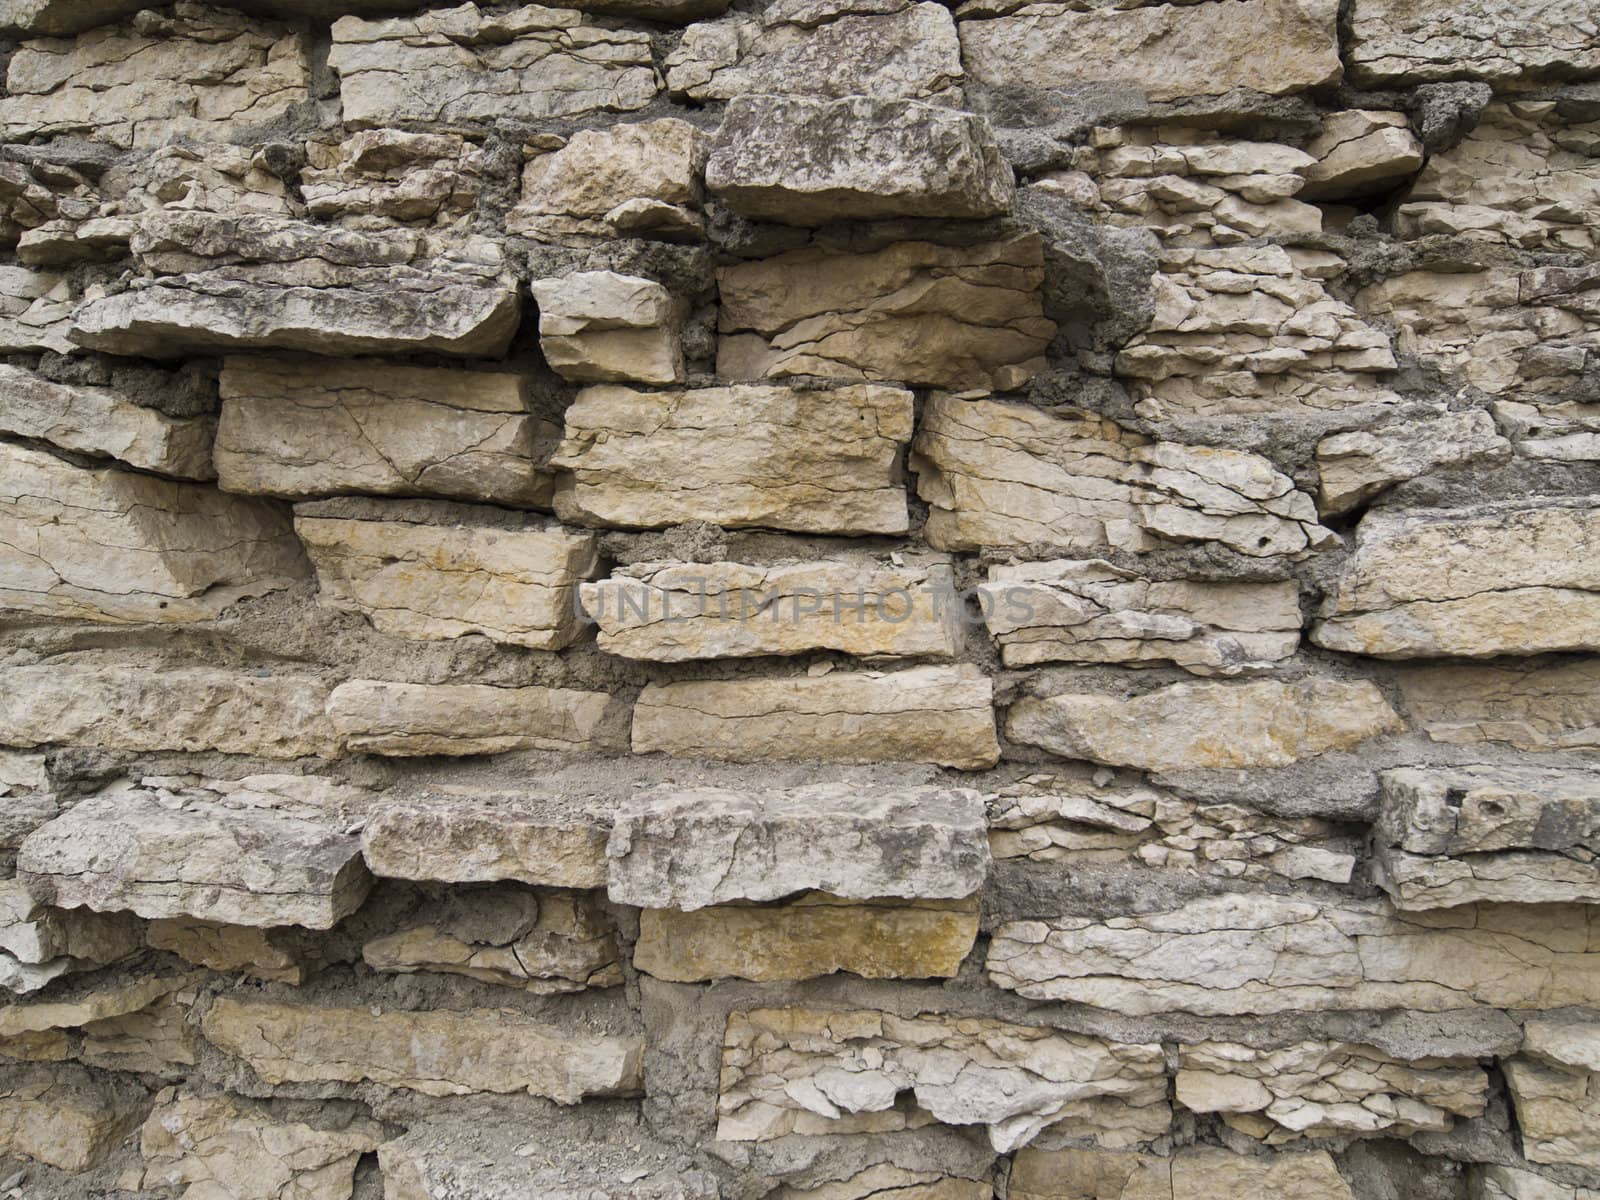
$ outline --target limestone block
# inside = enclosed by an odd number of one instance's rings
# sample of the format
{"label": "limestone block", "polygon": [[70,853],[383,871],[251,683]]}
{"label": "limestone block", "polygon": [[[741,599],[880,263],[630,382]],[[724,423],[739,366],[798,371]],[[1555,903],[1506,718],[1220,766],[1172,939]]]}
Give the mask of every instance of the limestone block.
{"label": "limestone block", "polygon": [[18,870],[34,892],[61,908],[87,907],[100,912],[130,911],[152,918],[185,917],[258,927],[296,925],[326,930],[361,905],[371,884],[356,836],[342,832],[350,817],[364,812],[368,793],[312,777],[277,775],[172,787],[153,781],[88,797],[26,839],[18,856]]}
{"label": "limestone block", "polygon": [[1382,816],[1375,826],[1374,877],[1401,909],[1414,910],[1448,907],[1478,901],[1534,903],[1600,903],[1600,867],[1594,859],[1600,848],[1600,784],[1590,772],[1520,767],[1469,766],[1453,768],[1399,768],[1383,772]]}
{"label": "limestone block", "polygon": [[1499,742],[1524,750],[1594,749],[1600,746],[1600,665],[1591,659],[1580,658],[1570,662],[1527,666],[1429,665],[1402,672],[1398,678],[1405,704],[1413,720],[1436,742],[1455,744]]}
{"label": "limestone block", "polygon": [[125,912],[104,913],[54,908],[36,899],[23,878],[0,881],[0,957],[9,958],[21,974],[28,974],[27,968],[53,966],[59,960],[68,960],[65,969],[82,969],[111,963],[136,953],[143,946],[143,924]]}
{"label": "limestone block", "polygon": [[1578,403],[1561,403],[1543,407],[1511,401],[1497,401],[1492,406],[1496,422],[1512,440],[1518,455],[1532,459],[1586,462],[1600,461],[1600,406]]}
{"label": "limestone block", "polygon": [[540,346],[550,367],[563,377],[584,382],[639,382],[664,385],[684,382],[685,374],[682,347],[682,308],[664,286],[650,280],[609,271],[591,271],[534,281],[529,285],[539,310]]}
{"label": "limestone block", "polygon": [[74,35],[99,25],[111,23],[133,15],[143,7],[141,0],[5,0],[0,5],[0,29],[9,36],[61,37]]}
{"label": "limestone block", "polygon": [[1348,513],[1392,485],[1423,475],[1437,468],[1475,463],[1503,463],[1512,457],[1511,443],[1498,432],[1495,420],[1486,412],[1475,409],[1366,430],[1337,433],[1320,441],[1315,450],[1320,481],[1319,510],[1324,516]]}
{"label": "limestone block", "polygon": [[589,987],[620,986],[622,979],[614,927],[591,893],[533,890],[513,883],[450,889],[408,916],[401,928],[367,941],[362,948],[362,960],[376,971],[408,973],[422,971],[455,974],[538,993],[577,992]]}
{"label": "limestone block", "polygon": [[1215,542],[1253,558],[1295,554],[1331,544],[1335,535],[1316,523],[1314,501],[1261,456],[1233,450],[1149,441],[1103,418],[1074,410],[1051,414],[1034,406],[935,394],[925,405],[909,464],[918,474],[918,494],[932,505],[925,532],[930,544],[945,551],[1045,545],[1082,553],[1111,548],[1139,552],[1171,542]]}
{"label": "limestone block", "polygon": [[[1043,1028],[935,1014],[905,1018],[877,1011],[768,1010],[731,1012],[723,1045],[718,1138],[733,1141],[759,1141],[790,1134],[885,1133],[932,1123],[986,1126],[991,1144],[1002,1154],[1025,1144],[1046,1128],[1116,1149],[1165,1134],[1170,1121],[1163,1055],[1158,1044],[1119,1043]],[[910,1092],[911,1105],[896,1105],[898,1095]]]}
{"label": "limestone block", "polygon": [[634,710],[632,746],[635,753],[659,752],[740,762],[804,759],[838,762],[923,761],[968,770],[990,767],[999,759],[992,703],[993,683],[973,667],[920,667],[898,672],[834,673],[826,676],[648,684]]}
{"label": "limestone block", "polygon": [[1349,749],[1370,738],[1401,731],[1404,725],[1374,684],[1314,678],[1296,683],[1267,680],[1236,684],[1211,683],[1175,684],[1129,698],[1100,694],[1065,694],[1043,699],[1025,697],[1012,706],[1006,723],[1008,738],[1066,757],[1150,770],[1221,769],[1282,766],[1327,752]]}
{"label": "limestone block", "polygon": [[501,687],[467,684],[415,684],[356,679],[338,685],[327,699],[328,718],[352,751],[394,756],[495,754],[513,750],[603,751],[623,748],[626,743],[627,705],[606,693],[547,687]]}
{"label": "limestone block", "polygon": [[323,712],[330,687],[316,676],[243,671],[207,667],[174,668],[53,664],[7,667],[5,689],[0,692],[0,743],[26,747],[56,744],[139,751],[215,751],[280,759],[315,755],[337,757],[341,741]]}
{"label": "limestone block", "polygon": [[184,1],[169,10],[148,10],[119,25],[95,29],[71,40],[43,39],[25,42],[11,60],[6,77],[6,96],[0,100],[0,133],[8,142],[52,136],[87,137],[125,149],[156,147],[173,140],[226,141],[237,131],[274,122],[311,98],[310,39],[281,25],[253,20],[238,12]]}
{"label": "limestone block", "polygon": [[1208,1041],[1180,1046],[1174,1090],[1179,1104],[1196,1113],[1219,1113],[1227,1124],[1272,1146],[1299,1139],[1378,1134],[1401,1137],[1417,1132],[1447,1132],[1456,1118],[1481,1116],[1487,1104],[1488,1075],[1473,1059],[1398,1060],[1370,1047],[1342,1042],[1304,1041],[1265,1051],[1234,1043]]}
{"label": "limestone block", "polygon": [[304,504],[296,509],[294,527],[317,572],[320,604],[365,615],[380,632],[433,641],[478,634],[499,642],[553,651],[573,642],[581,632],[577,595],[578,582],[595,573],[595,538],[538,519],[508,518],[501,510],[381,501],[359,506]]}
{"label": "limestone block", "polygon": [[149,1108],[147,1093],[132,1081],[95,1076],[75,1064],[0,1068],[0,1153],[26,1157],[69,1172],[87,1171],[101,1164],[143,1120]]}
{"label": "limestone block", "polygon": [[158,1001],[148,1008],[84,1025],[76,1057],[87,1065],[105,1070],[140,1073],[176,1079],[188,1076],[199,1062],[199,1032],[188,1023],[188,1014],[197,996],[192,986],[181,991]]}
{"label": "limestone block", "polygon": [[646,562],[620,567],[607,579],[579,587],[584,610],[598,627],[599,648],[627,658],[661,661],[799,654],[823,648],[868,658],[953,657],[961,650],[963,633],[951,566],[947,559],[894,563],[844,557],[767,566],[725,561],[706,563]]}
{"label": "limestone block", "polygon": [[0,536],[0,606],[55,617],[107,622],[195,621],[213,618],[239,599],[284,588],[307,574],[305,559],[285,513],[270,503],[228,495],[211,487],[176,482],[113,468],[80,468],[43,451],[6,443],[0,447],[0,510],[5,519]]}
{"label": "limestone block", "polygon": [[185,1196],[224,1195],[242,1200],[349,1200],[359,1157],[375,1151],[382,1140],[382,1131],[370,1122],[358,1121],[341,1130],[323,1130],[304,1123],[276,1119],[266,1109],[222,1095],[204,1097],[178,1093],[164,1095],[140,1130],[140,1150],[144,1163],[139,1188],[188,1186]]}
{"label": "limestone block", "polygon": [[703,982],[731,976],[763,982],[804,979],[845,971],[870,979],[954,978],[979,932],[977,897],[959,901],[848,901],[818,892],[773,905],[718,905],[689,912],[648,908],[641,914],[639,939],[632,954],[635,968],[657,978],[677,982]]}
{"label": "limestone block", "polygon": [[754,14],[741,14],[692,26],[665,62],[668,91],[694,101],[729,100],[745,95],[802,95],[833,99],[856,95],[888,99],[924,99],[955,91],[963,77],[961,48],[950,12],[944,5],[903,0],[787,0]]}
{"label": "limestone block", "polygon": [[601,27],[576,11],[531,5],[496,15],[470,4],[395,18],[342,17],[333,24],[329,64],[338,75],[345,123],[355,129],[426,124],[431,131],[468,131],[500,121],[533,121],[591,111],[624,112],[642,108],[655,98],[658,88],[647,32]]}
{"label": "limestone block", "polygon": [[808,375],[900,382],[983,392],[1018,388],[1039,371],[1057,325],[1043,314],[1044,242],[1036,233],[960,247],[908,241],[857,254],[816,246],[720,268],[718,375],[726,378],[745,379]]}
{"label": "limestone block", "polygon": [[0,1037],[9,1038],[52,1030],[85,1028],[146,1010],[177,993],[191,981],[188,977],[177,975],[140,974],[109,982],[102,980],[92,983],[75,982],[63,989],[57,989],[49,999],[16,1002],[0,1007]]}
{"label": "limestone block", "polygon": [[1600,510],[1583,501],[1533,500],[1464,508],[1370,513],[1358,527],[1356,548],[1310,635],[1313,641],[1329,649],[1391,658],[1457,656],[1480,657],[1600,648]]}
{"label": "limestone block", "polygon": [[221,376],[223,408],[217,435],[216,460],[220,486],[230,491],[300,498],[354,492],[388,495],[426,494],[515,505],[546,504],[550,480],[534,464],[541,443],[556,433],[553,425],[532,413],[524,379],[505,373],[391,365],[370,360],[323,360],[301,357],[229,357]]}
{"label": "limestone block", "polygon": [[1473,1007],[1545,1009],[1592,1004],[1600,984],[1600,910],[1582,906],[1477,905],[1429,913],[1399,913],[1383,901],[1344,901],[1334,905],[1259,894],[1202,898],[1165,911],[1103,920],[1076,917],[1006,923],[994,932],[987,965],[992,982],[1032,999],[1084,1003],[1134,1015],[1176,1011],[1210,1015],[1258,1014],[1306,1010],[1358,1011],[1403,1008],[1430,1013]]}
{"label": "limestone block", "polygon": [[1472,1200],[1598,1200],[1600,1190],[1558,1182],[1526,1169],[1497,1165],[1481,1165],[1474,1172]]}
{"label": "limestone block", "polygon": [[[577,132],[561,148],[532,156],[524,168],[521,201],[506,217],[506,230],[545,240],[587,242],[621,236],[657,237],[672,240],[696,240],[704,235],[704,220],[700,213],[707,136],[687,121],[668,118]],[[684,37],[694,37],[694,27]]]}
{"label": "limestone block", "polygon": [[823,783],[764,792],[664,785],[642,791],[618,807],[607,850],[609,895],[613,901],[649,909],[694,910],[735,901],[773,901],[813,889],[846,899],[956,899],[972,895],[983,885],[989,862],[982,798],[971,789],[938,787],[867,792],[844,784]]}
{"label": "limestone block", "polygon": [[299,176],[308,215],[367,224],[396,222],[454,226],[474,213],[483,190],[493,172],[489,154],[456,134],[413,133],[392,129],[363,130],[340,143],[307,142],[307,164]]}
{"label": "limestone block", "polygon": [[1423,152],[1420,140],[1411,132],[1406,116],[1400,112],[1351,109],[1332,114],[1324,122],[1321,131],[1306,147],[1318,161],[1306,170],[1306,186],[1299,194],[1303,200],[1334,200],[1356,198],[1390,190],[1423,167]]}
{"label": "limestone block", "polygon": [[1047,88],[1084,84],[1130,84],[1154,102],[1223,95],[1236,87],[1279,96],[1339,81],[1342,74],[1337,29],[1338,4],[1331,0],[1265,0],[1083,9],[1064,3],[1019,3],[1015,0],[972,0],[959,10],[963,59],[974,79],[993,86]]}
{"label": "limestone block", "polygon": [[466,789],[442,792],[419,799],[382,804],[362,829],[363,852],[370,871],[381,877],[448,882],[515,880],[525,883],[570,888],[603,888],[608,877],[605,853],[610,821],[579,805],[522,794],[501,796]]}
{"label": "limestone block", "polygon": [[641,1086],[642,1039],[636,1035],[602,1034],[565,1028],[500,1011],[487,1009],[411,1011],[328,1007],[223,997],[217,1000],[202,1021],[202,1033],[217,1049],[242,1057],[266,1083],[368,1081],[429,1096],[458,1096],[477,1092],[520,1093],[545,1097],[562,1104],[575,1104],[585,1097],[636,1094]]}
{"label": "limestone block", "polygon": [[1530,1162],[1581,1167],[1592,1170],[1600,1165],[1600,1122],[1600,1027],[1593,1024],[1564,1024],[1535,1020],[1527,1022],[1521,1055],[1502,1063],[1522,1138],[1523,1154]]}
{"label": "limestone block", "polygon": [[800,390],[777,386],[742,386],[647,392],[612,386],[585,388],[565,413],[565,436],[548,465],[565,473],[558,481],[554,504],[563,521],[653,529],[690,521],[707,521],[727,527],[759,526],[829,534],[905,533],[909,523],[898,455],[912,433],[913,399],[909,391],[879,386],[850,386],[829,390]]}
{"label": "limestone block", "polygon": [[68,355],[76,349],[69,335],[76,294],[69,280],[56,273],[12,265],[0,267],[0,353],[49,351]]}
{"label": "limestone block", "polygon": [[311,967],[292,931],[227,924],[184,917],[151,920],[146,933],[150,947],[172,953],[195,965],[226,973],[242,973],[254,978],[298,985],[306,979]]}
{"label": "limestone block", "polygon": [[54,383],[16,366],[0,366],[0,432],[46,441],[70,451],[114,458],[134,467],[184,479],[203,480],[212,478],[211,447],[216,421],[207,417],[175,418],[137,404],[110,388]]}
{"label": "limestone block", "polygon": [[990,566],[988,583],[978,587],[986,625],[1001,648],[1004,665],[1014,667],[1054,661],[1146,663],[1169,660],[1197,675],[1237,675],[1292,656],[1298,645],[1301,616],[1295,583],[1240,583],[1191,580],[1156,581],[1103,560],[1056,560],[1038,563]]}
{"label": "limestone block", "polygon": [[1303,1200],[1353,1200],[1352,1193],[1327,1151],[1285,1152],[1245,1155],[1217,1147],[1193,1146],[1179,1150],[1173,1157],[1089,1149],[1043,1150],[1029,1146],[1017,1153],[1010,1180],[1011,1200],[1217,1200],[1220,1196],[1238,1200],[1277,1200],[1290,1196]]}
{"label": "limestone block", "polygon": [[58,799],[51,789],[43,753],[0,750],[0,797],[5,801],[0,806],[0,850],[14,850],[29,833],[56,815],[60,808]]}
{"label": "limestone block", "polygon": [[[773,1200],[866,1200],[870,1197],[886,1193],[910,1200],[991,1200],[995,1185],[988,1179],[976,1179],[947,1173],[937,1168],[922,1169],[915,1165],[900,1165],[896,1162],[881,1161],[865,1167],[847,1178],[841,1178],[811,1187],[784,1186],[771,1193]],[[906,1146],[906,1137],[893,1138],[893,1147]]]}
{"label": "limestone block", "polygon": [[706,188],[732,211],[751,218],[805,226],[850,219],[870,220],[903,217],[986,218],[1007,212],[1012,198],[1012,173],[981,117],[935,104],[857,96],[826,100],[805,96],[747,96],[729,103],[706,167]]}
{"label": "limestone block", "polygon": [[1398,84],[1409,86],[1430,81],[1469,78],[1511,85],[1523,80],[1579,78],[1600,71],[1600,48],[1591,11],[1584,0],[1560,0],[1531,7],[1512,0],[1470,0],[1446,12],[1415,0],[1358,0],[1350,15],[1351,40],[1347,47],[1352,79],[1362,84]]}

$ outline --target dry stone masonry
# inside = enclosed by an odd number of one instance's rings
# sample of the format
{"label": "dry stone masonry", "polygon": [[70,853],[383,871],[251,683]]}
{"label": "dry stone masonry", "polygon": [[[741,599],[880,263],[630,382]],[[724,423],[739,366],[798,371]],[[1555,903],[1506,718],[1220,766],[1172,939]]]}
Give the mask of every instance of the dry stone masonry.
{"label": "dry stone masonry", "polygon": [[1600,1200],[1600,12],[1592,0],[561,0],[0,0],[0,1200]]}

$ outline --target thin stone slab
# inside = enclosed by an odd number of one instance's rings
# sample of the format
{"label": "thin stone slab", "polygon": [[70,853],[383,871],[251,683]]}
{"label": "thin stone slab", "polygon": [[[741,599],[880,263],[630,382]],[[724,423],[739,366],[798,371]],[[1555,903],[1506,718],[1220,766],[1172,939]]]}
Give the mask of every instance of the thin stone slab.
{"label": "thin stone slab", "polygon": [[1350,11],[1350,36],[1347,52],[1352,78],[1361,85],[1411,86],[1438,80],[1476,79],[1499,85],[1514,85],[1522,81],[1588,78],[1600,72],[1600,38],[1596,37],[1593,9],[1585,0],[1555,0],[1531,5],[1515,0],[1467,0],[1444,9],[1414,0],[1356,0]]}

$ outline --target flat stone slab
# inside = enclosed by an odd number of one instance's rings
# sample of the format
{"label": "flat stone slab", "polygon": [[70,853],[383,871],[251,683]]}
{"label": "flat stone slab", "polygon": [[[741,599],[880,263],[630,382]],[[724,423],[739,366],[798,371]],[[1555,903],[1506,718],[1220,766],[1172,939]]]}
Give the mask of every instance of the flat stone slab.
{"label": "flat stone slab", "polygon": [[625,747],[628,705],[607,693],[551,687],[499,687],[469,684],[420,684],[354,679],[338,685],[327,698],[328,717],[350,751],[399,756],[495,754],[515,750],[605,751]]}

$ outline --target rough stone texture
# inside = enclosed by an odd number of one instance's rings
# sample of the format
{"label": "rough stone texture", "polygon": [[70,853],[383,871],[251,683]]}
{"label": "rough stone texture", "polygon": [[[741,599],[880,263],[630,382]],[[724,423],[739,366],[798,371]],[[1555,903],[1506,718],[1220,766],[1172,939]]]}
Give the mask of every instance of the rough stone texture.
{"label": "rough stone texture", "polygon": [[37,901],[23,880],[15,879],[0,882],[0,987],[19,993],[34,992],[68,972],[93,968],[129,957],[143,947],[143,925],[125,913],[104,914],[51,908]]}
{"label": "rough stone texture", "polygon": [[214,750],[276,759],[338,754],[340,740],[323,712],[329,686],[313,675],[259,674],[209,667],[154,669],[139,666],[52,665],[8,667],[0,704],[0,742],[25,747],[56,744],[96,746],[121,750]]}
{"label": "rough stone texture", "polygon": [[775,900],[813,889],[841,898],[955,899],[972,895],[982,886],[989,862],[982,798],[971,789],[934,787],[866,793],[842,784],[817,784],[797,789],[737,792],[725,789],[659,787],[642,792],[618,808],[607,848],[608,893],[612,900],[644,908],[694,910],[735,901]]}
{"label": "rough stone texture", "polygon": [[1196,900],[1182,907],[1140,916],[1022,921],[1001,926],[992,939],[987,966],[993,981],[1031,998],[1080,1002],[1135,1015],[1174,1011],[1211,1015],[1276,1013],[1305,1009],[1352,1010],[1398,1008],[1435,1013],[1470,1006],[1543,1009],[1590,1003],[1600,980],[1600,944],[1594,908],[1581,906],[1480,905],[1422,914],[1400,914],[1385,903],[1350,901],[1328,906],[1276,896],[1241,894]]}
{"label": "rough stone texture", "polygon": [[42,450],[0,443],[0,510],[6,521],[0,536],[0,606],[24,612],[102,622],[166,622],[211,619],[240,598],[285,588],[306,574],[305,558],[283,510],[264,502],[226,495],[212,488],[107,467],[81,468]]}
{"label": "rough stone texture", "polygon": [[1043,310],[1044,242],[1034,234],[960,247],[905,241],[859,255],[810,246],[771,258],[724,267],[717,273],[720,296],[718,375],[746,379],[810,375],[989,391],[1019,388],[1043,367],[1043,354],[1057,330]]}
{"label": "rough stone texture", "polygon": [[593,536],[537,520],[508,525],[497,510],[438,509],[406,502],[377,502],[347,517],[328,513],[323,506],[300,506],[293,525],[317,572],[320,604],[366,615],[376,629],[408,638],[435,640],[479,634],[493,641],[555,651],[576,640],[581,631],[576,596],[579,581],[593,574],[597,563]]}
{"label": "rough stone texture", "polygon": [[978,933],[977,901],[850,901],[812,892],[792,901],[768,906],[720,905],[685,913],[668,909],[647,909],[641,914],[640,933],[633,957],[635,968],[659,979],[681,982],[707,981],[730,976],[762,982],[805,979],[844,970],[868,978],[946,978],[956,976]]}
{"label": "rough stone texture", "polygon": [[455,134],[414,134],[390,129],[362,131],[339,143],[309,142],[306,147],[307,163],[299,178],[308,213],[366,227],[405,223],[459,226],[465,222],[476,209],[493,168],[488,153]]}
{"label": "rough stone texture", "polygon": [[1241,1154],[1211,1147],[1186,1147],[1169,1158],[1136,1153],[1078,1149],[1046,1150],[1028,1147],[1017,1154],[1009,1185],[1012,1200],[1215,1200],[1218,1196],[1241,1200],[1277,1200],[1288,1195],[1304,1200],[1354,1200],[1329,1153],[1320,1150],[1304,1153]]}
{"label": "rough stone texture", "polygon": [[1474,1200],[1594,1200],[1600,1192],[1595,1189],[1556,1182],[1530,1170],[1496,1165],[1490,1165],[1479,1168],[1474,1182],[1479,1191],[1474,1194]]}
{"label": "rough stone texture", "polygon": [[488,1009],[460,1011],[382,1011],[224,998],[219,998],[201,1023],[204,1036],[222,1051],[240,1056],[267,1083],[368,1080],[390,1088],[405,1088],[430,1096],[457,1096],[477,1092],[526,1093],[573,1105],[586,1096],[624,1095],[639,1090],[642,1043],[639,1037],[582,1033]]}
{"label": "rough stone texture", "polygon": [[1600,73],[1600,43],[1596,40],[1592,13],[1581,0],[1564,0],[1533,7],[1497,0],[1475,0],[1447,14],[1415,0],[1357,0],[1351,11],[1348,56],[1352,75],[1361,83],[1416,83],[1465,77],[1500,84],[1514,84],[1523,80],[1580,77]]}
{"label": "rough stone texture", "polygon": [[975,79],[991,85],[1049,88],[1082,83],[1134,85],[1153,101],[1222,95],[1236,88],[1281,95],[1338,81],[1342,73],[1336,25],[1339,5],[1333,0],[1204,0],[1196,4],[1089,8],[1086,12],[1062,3],[1018,3],[1014,0],[971,0],[960,9],[963,59]]}
{"label": "rough stone texture", "polygon": [[1494,418],[1482,410],[1468,410],[1366,430],[1339,433],[1319,441],[1315,450],[1320,481],[1319,510],[1325,517],[1348,513],[1393,485],[1442,467],[1471,463],[1502,463],[1511,458],[1512,444],[1498,432]]}
{"label": "rough stone texture", "polygon": [[327,699],[328,718],[352,751],[398,756],[491,754],[520,749],[565,750],[571,751],[616,749],[625,744],[626,706],[603,692],[541,687],[499,687],[471,684],[414,684],[355,679],[337,686]]}
{"label": "rough stone texture", "polygon": [[1471,508],[1371,513],[1357,529],[1356,550],[1311,632],[1312,641],[1329,649],[1387,657],[1491,656],[1600,648],[1600,510],[1580,502],[1534,502]]}
{"label": "rough stone texture", "polygon": [[620,387],[596,386],[583,390],[565,415],[565,436],[548,465],[561,472],[553,501],[564,521],[650,529],[688,521],[709,521],[729,527],[763,526],[807,532],[846,534],[903,533],[909,523],[898,463],[900,450],[912,433],[912,394],[881,386],[852,386],[820,391],[773,386],[736,386],[647,393]]}
{"label": "rough stone texture", "polygon": [[851,558],[765,566],[741,563],[637,563],[620,569],[607,580],[580,585],[583,609],[598,627],[597,645],[606,652],[630,658],[662,662],[795,654],[818,649],[836,650],[868,658],[955,657],[963,645],[963,632],[949,560],[901,565]]}
{"label": "rough stone texture", "polygon": [[534,466],[538,444],[554,435],[554,425],[531,413],[526,383],[512,374],[392,365],[364,360],[334,361],[306,358],[229,357],[222,374],[223,411],[217,434],[216,461],[220,486],[230,491],[300,498],[359,492],[387,495],[434,495],[518,505],[540,505],[549,499],[549,478]]}
{"label": "rough stone texture", "polygon": [[932,506],[925,533],[931,545],[948,551],[1044,545],[1081,553],[1107,549],[1145,551],[1163,542],[1215,542],[1255,558],[1291,554],[1330,544],[1333,534],[1316,523],[1314,502],[1262,457],[1240,451],[1149,441],[1105,419],[1072,409],[1056,414],[1026,405],[934,395],[925,406],[909,464],[918,474],[918,494]]}
{"label": "rough stone texture", "polygon": [[661,752],[741,762],[799,759],[852,763],[880,760],[925,761],[959,769],[983,769],[998,760],[990,679],[970,667],[921,667],[899,672],[844,673],[813,677],[649,684],[633,709],[632,746],[635,753]]}
{"label": "rough stone texture", "polygon": [[797,225],[820,225],[839,220],[908,217],[983,218],[1007,212],[1012,198],[1012,172],[980,117],[934,104],[856,96],[833,100],[796,96],[739,97],[729,104],[706,165],[707,189],[732,211],[751,218]]}
{"label": "rough stone texture", "polygon": [[1293,583],[1218,583],[1186,580],[1153,581],[1102,560],[1057,560],[1033,564],[990,567],[988,583],[979,587],[987,627],[1000,646],[1005,666],[1016,667],[1052,661],[1137,663],[1171,661],[1198,675],[1233,675],[1262,668],[1293,655],[1299,643],[1301,620],[1297,589]]}
{"label": "rough stone texture", "polygon": [[1068,757],[1150,770],[1215,769],[1282,766],[1330,751],[1349,749],[1368,739],[1401,730],[1403,724],[1374,684],[1315,679],[1293,684],[1276,681],[1176,684],[1126,699],[1100,694],[1065,694],[1043,699],[1025,698],[1011,708],[1006,725],[1008,737]]}
{"label": "rough stone texture", "polygon": [[82,1172],[102,1163],[145,1116],[148,1106],[144,1091],[130,1081],[103,1081],[75,1064],[50,1066],[0,1067],[0,1153],[24,1156],[66,1171]]}
{"label": "rough stone texture", "polygon": [[1522,750],[1600,749],[1600,725],[1595,698],[1600,695],[1600,666],[1592,659],[1580,658],[1566,662],[1497,666],[1426,666],[1402,673],[1399,680],[1408,713],[1433,741],[1450,744],[1503,743]]}
{"label": "rough stone texture", "polygon": [[1401,768],[1383,772],[1383,812],[1375,827],[1374,876],[1401,909],[1414,910],[1449,907],[1479,901],[1535,903],[1600,903],[1600,867],[1594,860],[1600,845],[1600,783],[1588,772],[1480,766],[1449,769]]}
{"label": "rough stone texture", "polygon": [[1600,1137],[1596,1136],[1596,1112],[1600,1110],[1600,1028],[1593,1024],[1559,1024],[1535,1019],[1527,1023],[1521,1055],[1504,1063],[1505,1076],[1515,1107],[1524,1156],[1531,1162],[1574,1165],[1592,1170],[1600,1165]]}
{"label": "rough stone texture", "polygon": [[68,279],[52,272],[38,271],[22,266],[9,265],[0,267],[0,350],[7,353],[37,351],[69,353],[75,348],[68,335],[72,327],[73,307],[77,297]]}
{"label": "rough stone texture", "polygon": [[1398,112],[1353,109],[1334,114],[1324,124],[1321,132],[1306,148],[1318,161],[1305,172],[1307,184],[1298,195],[1305,200],[1349,199],[1387,191],[1418,171],[1424,164],[1422,144],[1410,130],[1406,115]]}
{"label": "rough stone texture", "polygon": [[426,123],[432,128],[465,131],[500,120],[530,121],[588,111],[624,112],[642,108],[654,98],[659,88],[645,32],[606,28],[571,10],[532,5],[493,15],[469,3],[454,8],[427,11],[414,16],[372,20],[351,16],[334,21],[329,64],[339,75],[345,123],[356,129]]}
{"label": "rough stone texture", "polygon": [[365,794],[317,779],[292,776],[256,776],[234,784],[212,781],[197,787],[168,787],[157,781],[88,798],[29,836],[18,855],[19,871],[36,893],[65,908],[87,907],[102,912],[129,910],[146,917],[187,917],[251,926],[299,925],[326,930],[360,906],[370,885],[357,837],[343,832],[341,826],[360,811]]}
{"label": "rough stone texture", "polygon": [[[989,1020],[960,1020],[934,1014],[905,1018],[882,1012],[790,1009],[730,1013],[723,1049],[717,1137],[734,1141],[765,1140],[789,1133],[818,1134],[908,1129],[933,1120],[949,1124],[986,1126],[992,1145],[1003,1153],[1025,1144],[1046,1127],[1115,1149],[1164,1133],[1170,1121],[1161,1048],[1155,1044],[1105,1042],[1080,1035]],[[913,1103],[901,1109],[894,1102],[900,1093],[909,1092]]]}
{"label": "rough stone texture", "polygon": [[602,270],[534,281],[530,288],[539,309],[540,346],[550,367],[566,378],[587,382],[639,382],[664,385],[684,382],[680,307],[664,286],[647,279]]}
{"label": "rough stone texture", "polygon": [[289,941],[281,928],[257,928],[184,918],[167,918],[151,921],[146,932],[150,947],[171,952],[191,963],[222,972],[241,972],[253,978],[299,984],[309,975],[309,967],[299,945]]}

